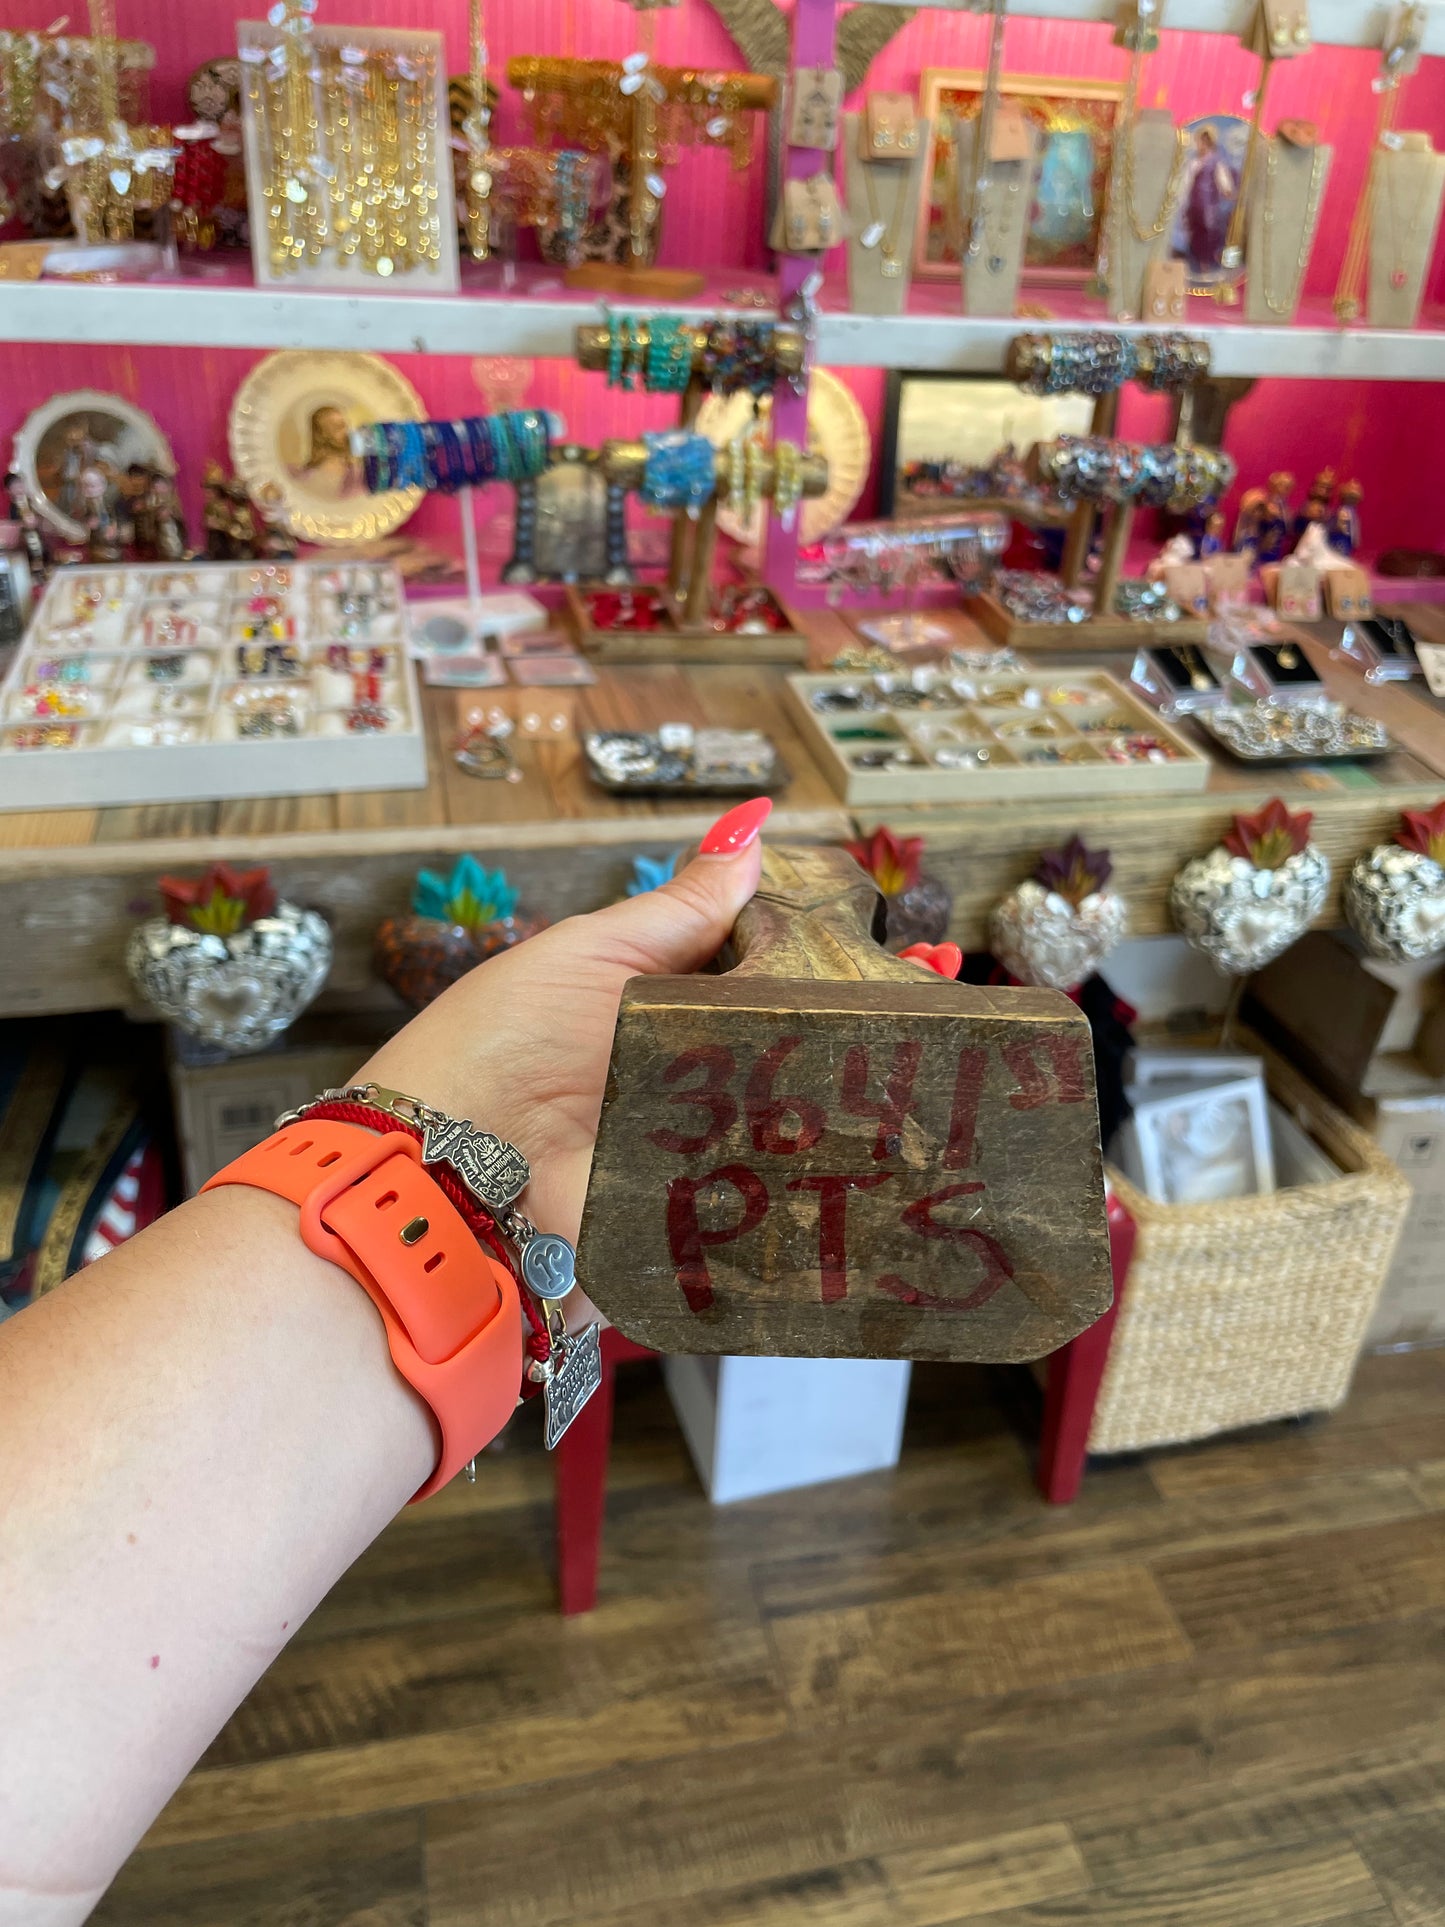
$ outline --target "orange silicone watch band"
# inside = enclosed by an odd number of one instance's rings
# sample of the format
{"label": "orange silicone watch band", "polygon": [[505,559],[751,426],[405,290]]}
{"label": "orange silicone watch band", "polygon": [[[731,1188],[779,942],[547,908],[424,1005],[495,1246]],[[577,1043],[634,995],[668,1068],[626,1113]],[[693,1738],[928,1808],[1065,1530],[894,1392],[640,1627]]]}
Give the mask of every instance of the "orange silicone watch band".
{"label": "orange silicone watch band", "polygon": [[234,1183],[268,1191],[300,1207],[300,1235],[311,1250],[342,1267],[368,1292],[382,1316],[394,1365],[431,1408],[442,1436],[438,1465],[413,1500],[440,1489],[501,1430],[517,1405],[522,1370],[522,1320],[515,1279],[483,1250],[452,1203],[421,1164],[420,1145],[406,1133],[377,1134],[359,1125],[305,1118],[283,1128],[210,1178],[203,1191]]}

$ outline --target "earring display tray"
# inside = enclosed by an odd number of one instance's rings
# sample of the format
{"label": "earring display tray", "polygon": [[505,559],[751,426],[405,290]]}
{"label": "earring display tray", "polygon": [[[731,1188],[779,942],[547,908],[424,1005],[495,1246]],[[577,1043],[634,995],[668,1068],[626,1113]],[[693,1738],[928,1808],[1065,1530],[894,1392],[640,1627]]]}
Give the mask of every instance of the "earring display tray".
{"label": "earring display tray", "polygon": [[566,586],[567,613],[579,645],[593,658],[609,662],[670,661],[684,658],[691,661],[800,663],[808,660],[808,638],[773,592],[758,585],[738,584],[713,589],[708,619],[695,625],[684,621],[665,588],[646,586]]}
{"label": "earring display tray", "polygon": [[428,767],[414,671],[406,653],[402,583],[391,566],[318,563],[197,563],[62,569],[53,577],[0,690],[0,811],[425,787]]}
{"label": "earring display tray", "polygon": [[839,796],[850,805],[870,805],[1197,792],[1207,785],[1210,760],[1112,677],[1097,671],[1044,673],[1023,668],[975,675],[922,668],[874,675],[791,675],[786,680],[788,697],[806,739]]}
{"label": "earring display tray", "polygon": [[[1091,605],[1092,587],[1085,583],[1075,594],[1082,613],[1076,621],[1060,620],[1027,621],[1011,612],[995,592],[983,591],[966,598],[965,607],[989,636],[1003,645],[1019,650],[1084,651],[1142,646],[1155,639],[1175,644],[1198,644],[1208,640],[1209,624],[1204,618],[1182,615],[1167,623],[1119,614],[1093,615]],[[1058,589],[1057,577],[1040,576],[1040,582]]]}

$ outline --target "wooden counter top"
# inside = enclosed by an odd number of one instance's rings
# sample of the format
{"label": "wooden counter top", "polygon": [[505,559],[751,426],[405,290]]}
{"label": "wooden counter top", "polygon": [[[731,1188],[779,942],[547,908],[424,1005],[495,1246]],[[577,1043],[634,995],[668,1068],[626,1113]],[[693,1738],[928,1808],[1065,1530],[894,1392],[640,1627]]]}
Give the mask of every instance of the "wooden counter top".
{"label": "wooden counter top", "polygon": [[[1445,794],[1445,706],[1401,685],[1370,688],[1354,670],[1330,663],[1324,629],[1306,645],[1334,693],[1384,721],[1403,747],[1384,761],[1326,776],[1215,763],[1208,789],[1198,796],[848,810],[832,791],[788,718],[778,670],[762,666],[620,666],[601,669],[596,687],[576,690],[423,691],[431,779],[426,790],[0,815],[0,1016],[108,1007],[128,1001],[122,958],[128,931],[153,900],[156,875],[218,859],[270,863],[281,891],[322,908],[334,923],[337,952],[330,990],[343,996],[373,996],[370,945],[379,918],[406,910],[416,869],[468,850],[507,869],[527,908],[554,920],[620,896],[637,854],[664,855],[698,838],[723,805],[618,800],[593,787],[583,772],[577,732],[516,739],[524,780],[514,783],[473,779],[457,769],[448,753],[468,710],[499,704],[517,716],[569,714],[578,728],[650,726],[668,719],[767,729],[793,776],[778,800],[769,834],[830,842],[883,824],[928,838],[927,864],[955,890],[954,938],[981,946],[990,905],[1031,871],[1039,850],[1074,833],[1110,851],[1139,936],[1168,931],[1167,886],[1179,864],[1218,841],[1232,814],[1278,795],[1315,813],[1315,835],[1341,879],[1352,857],[1393,832],[1400,808],[1429,805]],[[822,611],[807,619],[821,662],[852,636],[842,617]],[[1117,656],[1104,665],[1128,673]]]}

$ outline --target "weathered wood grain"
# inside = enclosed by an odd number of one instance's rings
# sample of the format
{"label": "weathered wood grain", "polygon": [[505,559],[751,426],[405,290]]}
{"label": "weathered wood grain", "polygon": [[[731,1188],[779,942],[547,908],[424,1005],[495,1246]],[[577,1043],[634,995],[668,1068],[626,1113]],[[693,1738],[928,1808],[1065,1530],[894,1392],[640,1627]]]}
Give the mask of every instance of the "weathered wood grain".
{"label": "weathered wood grain", "polygon": [[1278,1642],[1344,1626],[1367,1624],[1445,1607],[1445,1538],[1438,1516],[1428,1515],[1342,1532],[1310,1535],[1273,1546],[1263,1542],[1202,1558],[1192,1556],[1157,1561],[1154,1570],[1186,1633],[1200,1645],[1211,1647]]}
{"label": "weathered wood grain", "polygon": [[423,1885],[420,1816],[415,1812],[353,1822],[324,1822],[276,1832],[251,1843],[242,1855],[223,1842],[145,1852],[133,1858],[91,1918],[100,1927],[269,1927],[426,1927],[426,1903]]}
{"label": "weathered wood grain", "polygon": [[720,977],[632,979],[623,993],[579,1245],[580,1272],[594,1301],[630,1337],[664,1351],[1013,1360],[1041,1356],[1095,1320],[1111,1300],[1092,1053],[1086,1021],[1064,996],[1043,990],[990,990],[955,984],[885,954],[871,938],[877,890],[843,851],[768,845],[761,889],[737,922],[735,967]]}

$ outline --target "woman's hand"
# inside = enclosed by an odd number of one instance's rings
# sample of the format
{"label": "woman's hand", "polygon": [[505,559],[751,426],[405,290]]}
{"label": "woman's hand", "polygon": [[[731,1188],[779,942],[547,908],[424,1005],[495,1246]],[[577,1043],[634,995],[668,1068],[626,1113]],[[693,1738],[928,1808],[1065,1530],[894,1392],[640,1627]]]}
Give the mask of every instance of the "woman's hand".
{"label": "woman's hand", "polygon": [[714,958],[758,883],[761,861],[759,834],[772,805],[758,798],[727,812],[704,837],[700,852],[667,886],[595,913],[568,919],[471,971],[422,1012],[368,1062],[359,1077],[405,1093],[515,1143],[529,1159],[534,1177],[521,1205],[538,1227],[576,1241],[622,987],[633,975],[689,973]]}

